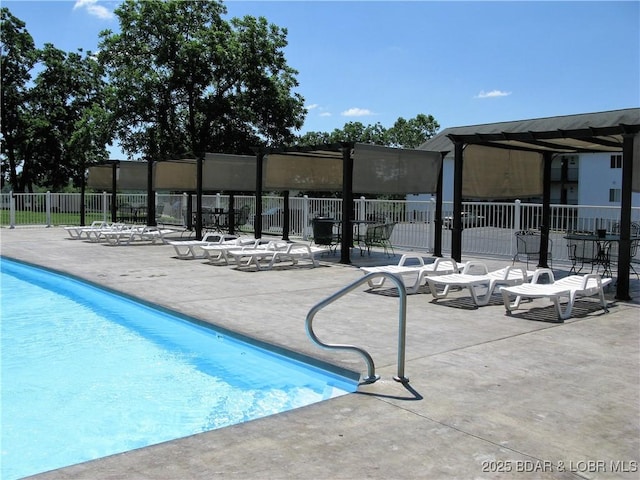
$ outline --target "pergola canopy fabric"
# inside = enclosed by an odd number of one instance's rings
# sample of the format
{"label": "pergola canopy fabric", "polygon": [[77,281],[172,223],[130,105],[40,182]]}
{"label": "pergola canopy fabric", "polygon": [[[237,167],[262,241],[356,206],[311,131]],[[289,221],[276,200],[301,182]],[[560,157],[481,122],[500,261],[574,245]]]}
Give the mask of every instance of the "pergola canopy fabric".
{"label": "pergola canopy fabric", "polygon": [[342,163],[342,156],[340,152],[321,152],[312,151],[302,154],[293,152],[269,154],[264,158],[263,175],[263,185],[265,190],[291,190],[314,191],[337,191],[341,189],[343,172]]}
{"label": "pergola canopy fabric", "polygon": [[191,192],[196,190],[197,180],[197,169],[196,160],[192,159],[183,159],[181,160],[173,160],[157,162],[154,165],[154,189],[159,190],[167,190]]}
{"label": "pergola canopy fabric", "polygon": [[113,166],[108,164],[98,165],[89,167],[88,171],[87,186],[98,190],[111,190],[113,185],[112,184]]}
{"label": "pergola canopy fabric", "polygon": [[633,169],[632,184],[632,192],[640,192],[640,132],[634,136]]}
{"label": "pergola canopy fabric", "polygon": [[123,190],[146,190],[148,182],[148,164],[145,162],[127,161],[118,163],[117,181],[118,189]]}
{"label": "pergola canopy fabric", "polygon": [[[622,152],[624,135],[634,135],[634,145],[632,187],[633,191],[640,192],[640,107],[620,110],[505,122],[448,128],[423,144],[418,149],[447,153],[447,157],[453,157],[454,142],[460,142],[466,145],[474,145],[474,149],[465,148],[464,157],[464,164],[485,161],[499,149],[506,149],[536,152],[571,153],[598,152]],[[494,173],[492,168],[485,168],[482,175],[480,171],[472,180],[477,183],[490,183],[493,179]],[[520,190],[512,189],[512,198],[528,196],[529,187]],[[469,188],[473,194],[473,187],[466,186],[468,179],[465,175],[467,171],[465,164],[463,178],[463,190]],[[493,147],[490,151],[483,149]]]}
{"label": "pergola canopy fabric", "polygon": [[437,189],[437,183],[442,161],[441,155],[437,152],[427,152],[423,151],[393,148],[364,144],[356,144],[354,148],[353,161],[353,191],[358,193],[379,194],[404,194],[435,193]]}
{"label": "pergola canopy fabric", "polygon": [[[437,181],[441,163],[441,155],[435,152],[401,149],[365,144],[354,144],[352,149],[353,167],[353,191],[359,193],[386,194],[433,193],[437,190]],[[327,146],[327,149],[300,151],[291,150],[266,154],[263,172],[263,185],[266,190],[276,190],[338,191],[343,188],[343,153],[339,146]]]}
{"label": "pergola canopy fabric", "polygon": [[[207,153],[203,161],[203,189],[210,191],[255,191],[256,161],[255,156],[249,156]],[[88,169],[88,179],[87,186],[91,188],[111,190],[113,186],[112,182],[114,163],[116,170],[116,190],[148,190],[148,163],[144,161],[117,161],[106,164],[93,166]],[[197,163],[195,159],[182,159],[156,162],[153,166],[153,189],[192,192],[197,190]]]}
{"label": "pergola canopy fabric", "polygon": [[[254,191],[256,184],[256,158],[252,156],[211,153],[206,153],[203,160],[202,173],[202,190],[207,191]],[[184,159],[158,162],[154,165],[154,188],[160,190],[172,190],[197,191],[197,161],[193,159]]]}
{"label": "pergola canopy fabric", "polygon": [[116,168],[116,186],[117,190],[147,190],[147,170],[148,166],[146,162],[128,161],[113,161],[109,163],[89,167],[87,185],[90,188],[106,190],[112,190],[113,186],[113,168]]}
{"label": "pergola canopy fabric", "polygon": [[469,145],[464,149],[465,161],[463,165],[463,183],[462,194],[464,198],[483,199],[500,199],[517,197],[521,196],[526,197],[541,196],[543,192],[543,159],[540,153],[534,152],[487,147],[476,145]]}
{"label": "pergola canopy fabric", "polygon": [[256,186],[256,157],[252,156],[210,153],[206,153],[204,158],[203,167],[203,190],[220,191],[254,191]]}

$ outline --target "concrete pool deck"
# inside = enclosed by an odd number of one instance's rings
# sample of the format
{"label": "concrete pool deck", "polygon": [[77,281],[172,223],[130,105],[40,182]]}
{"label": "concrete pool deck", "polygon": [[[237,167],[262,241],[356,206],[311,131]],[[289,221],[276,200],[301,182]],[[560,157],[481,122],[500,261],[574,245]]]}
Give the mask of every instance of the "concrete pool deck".
{"label": "concrete pool deck", "polygon": [[[360,345],[372,355],[380,381],[360,387],[359,392],[270,417],[100,459],[31,477],[39,479],[294,479],[605,478],[638,478],[640,463],[640,281],[632,277],[632,302],[615,301],[612,287],[608,293],[609,313],[604,314],[595,297],[578,301],[573,318],[555,324],[555,313],[550,303],[538,299],[508,317],[498,295],[486,307],[474,308],[464,291],[436,303],[424,292],[408,297],[405,375],[411,380],[405,385],[395,382],[398,332],[398,298],[391,285],[374,294],[363,285],[318,313],[314,324],[318,335],[324,341]],[[144,244],[114,247],[69,239],[63,228],[0,229],[0,254],[64,272],[249,336],[365,375],[367,366],[358,354],[319,349],[307,337],[304,326],[306,315],[314,305],[362,276],[356,265],[398,262],[378,254],[362,257],[355,251],[352,266],[338,264],[339,255],[318,257],[322,265],[314,269],[305,264],[268,271],[244,272],[229,266],[213,266],[201,260],[177,260],[172,246]],[[483,259],[491,268],[511,264],[510,259]],[[554,264],[554,272],[563,277],[569,266]]]}

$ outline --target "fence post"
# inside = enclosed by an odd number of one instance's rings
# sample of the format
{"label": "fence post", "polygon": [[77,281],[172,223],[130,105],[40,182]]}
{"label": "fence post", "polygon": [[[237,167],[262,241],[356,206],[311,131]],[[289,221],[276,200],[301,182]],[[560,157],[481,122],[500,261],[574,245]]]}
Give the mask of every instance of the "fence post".
{"label": "fence post", "polygon": [[107,195],[106,191],[103,191],[102,196],[102,203],[103,209],[102,207],[103,213],[103,222],[107,222],[107,214],[108,210],[107,205]]}
{"label": "fence post", "polygon": [[428,231],[427,235],[428,241],[428,251],[435,252],[435,225],[436,203],[436,198],[432,196],[427,206],[427,215],[426,224]]}
{"label": "fence post", "polygon": [[46,192],[45,201],[46,223],[47,228],[51,227],[51,193],[52,192],[48,191]]}
{"label": "fence post", "polygon": [[181,210],[183,224],[191,229],[192,225],[191,218],[191,212],[187,210],[189,210],[189,198],[187,192],[183,192],[181,200]]}
{"label": "fence post", "polygon": [[302,218],[303,226],[302,224],[303,240],[308,240],[309,236],[309,232],[308,225],[310,224],[309,219],[309,204],[310,204],[308,195],[303,195],[303,205],[302,212],[303,210]]}
{"label": "fence post", "polygon": [[16,207],[15,202],[15,198],[14,193],[15,192],[11,191],[9,192],[10,198],[10,216],[9,221],[10,227],[11,229],[15,228]]}
{"label": "fence post", "polygon": [[361,220],[366,220],[366,200],[364,196],[361,196],[359,200],[358,211],[358,219]]}
{"label": "fence post", "polygon": [[215,208],[217,209],[221,208],[221,195],[220,193],[216,193],[216,201]]}
{"label": "fence post", "polygon": [[511,245],[511,252],[517,252],[517,245],[515,245],[516,241],[515,236],[515,232],[521,230],[521,200],[516,199],[514,203],[514,211],[512,229],[512,233],[510,241]]}

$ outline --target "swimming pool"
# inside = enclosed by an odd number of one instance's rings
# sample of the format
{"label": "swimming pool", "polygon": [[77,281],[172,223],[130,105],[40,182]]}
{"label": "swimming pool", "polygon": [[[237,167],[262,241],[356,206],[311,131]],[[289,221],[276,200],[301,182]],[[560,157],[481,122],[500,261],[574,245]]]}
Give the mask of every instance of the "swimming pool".
{"label": "swimming pool", "polygon": [[0,349],[2,393],[1,428],[1,479],[9,480],[262,417],[307,405],[357,390],[357,381],[236,339],[230,335],[66,276],[2,258],[0,262],[1,278],[1,326]]}

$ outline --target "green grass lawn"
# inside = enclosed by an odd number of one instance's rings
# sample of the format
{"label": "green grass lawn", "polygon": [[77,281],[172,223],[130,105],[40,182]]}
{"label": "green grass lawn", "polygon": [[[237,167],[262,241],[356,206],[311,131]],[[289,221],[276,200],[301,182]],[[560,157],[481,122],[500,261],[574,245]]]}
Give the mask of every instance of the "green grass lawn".
{"label": "green grass lawn", "polygon": [[[15,225],[47,225],[47,220],[46,213],[42,212],[24,211],[15,211]],[[80,225],[80,213],[65,213],[51,212],[51,225],[55,226],[62,225]],[[103,213],[85,213],[85,224],[88,225],[94,221],[103,219]],[[0,226],[9,226],[10,222],[10,217],[9,210],[0,210]]]}

